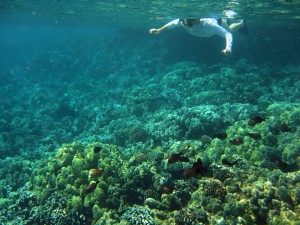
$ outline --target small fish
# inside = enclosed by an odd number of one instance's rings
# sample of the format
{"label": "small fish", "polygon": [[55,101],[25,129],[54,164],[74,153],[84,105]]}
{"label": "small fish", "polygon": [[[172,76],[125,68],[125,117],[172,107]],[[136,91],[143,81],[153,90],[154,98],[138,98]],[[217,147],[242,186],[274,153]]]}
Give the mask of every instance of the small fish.
{"label": "small fish", "polygon": [[94,153],[99,153],[101,150],[101,146],[95,146],[93,150],[94,150]]}
{"label": "small fish", "polygon": [[168,163],[171,164],[175,163],[179,161],[184,162],[189,162],[189,159],[187,157],[181,156],[184,154],[181,152],[178,154],[173,154],[168,157]]}
{"label": "small fish", "polygon": [[163,186],[161,190],[161,192],[165,194],[169,194],[173,193],[174,189],[173,185],[172,185],[167,184]]}
{"label": "small fish", "polygon": [[102,170],[96,169],[92,169],[91,171],[90,169],[90,174],[95,177],[97,177],[103,174],[105,172]]}
{"label": "small fish", "polygon": [[255,125],[260,123],[266,120],[264,119],[266,118],[262,118],[258,116],[255,116],[255,117],[249,120],[248,123],[249,126],[255,126]]}
{"label": "small fish", "polygon": [[275,161],[278,167],[281,168],[285,169],[286,168],[289,166],[288,164],[284,162],[279,159]]}
{"label": "small fish", "polygon": [[222,164],[226,165],[230,167],[232,167],[237,164],[239,163],[237,161],[231,162],[228,158],[224,158],[222,161]]}
{"label": "small fish", "polygon": [[96,182],[89,184],[86,188],[86,192],[87,194],[92,192],[96,189],[97,185],[99,182],[100,181],[96,181]]}
{"label": "small fish", "polygon": [[198,159],[197,162],[195,162],[191,168],[184,171],[183,174],[183,178],[186,179],[193,177],[196,174],[203,174],[207,172],[207,170],[205,166],[203,166],[201,159]]}
{"label": "small fish", "polygon": [[256,140],[260,140],[261,139],[261,135],[258,133],[248,133],[248,135],[252,138]]}
{"label": "small fish", "polygon": [[219,139],[224,140],[227,138],[227,134],[223,131],[220,132],[214,135],[214,137]]}
{"label": "small fish", "polygon": [[238,146],[239,145],[243,144],[243,139],[241,138],[235,138],[231,140],[230,139],[230,143]]}
{"label": "small fish", "polygon": [[287,124],[283,123],[285,124],[281,124],[278,126],[278,130],[282,132],[290,132],[291,131],[291,127],[290,129]]}

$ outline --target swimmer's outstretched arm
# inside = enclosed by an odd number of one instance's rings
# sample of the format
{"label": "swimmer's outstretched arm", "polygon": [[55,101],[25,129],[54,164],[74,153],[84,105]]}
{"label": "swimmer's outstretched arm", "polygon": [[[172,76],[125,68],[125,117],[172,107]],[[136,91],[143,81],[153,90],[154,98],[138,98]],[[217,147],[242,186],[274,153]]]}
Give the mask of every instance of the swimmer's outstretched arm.
{"label": "swimmer's outstretched arm", "polygon": [[175,19],[177,20],[174,20],[165,25],[160,28],[157,29],[155,28],[150,29],[149,32],[151,34],[156,34],[161,32],[162,31],[176,27],[180,26],[180,22],[179,19]]}
{"label": "swimmer's outstretched arm", "polygon": [[222,50],[222,53],[225,55],[231,55],[232,53],[232,46],[233,38],[231,33],[229,32],[224,28],[216,23],[211,23],[210,25],[213,27],[215,34],[222,37],[226,39],[226,46],[224,50]]}
{"label": "swimmer's outstretched arm", "polygon": [[160,32],[168,29],[168,25],[167,27],[166,25],[162,27],[157,29],[155,28],[150,29],[149,32],[151,34],[156,34],[160,33]]}
{"label": "swimmer's outstretched arm", "polygon": [[223,50],[222,51],[223,54],[226,55],[231,55],[232,53],[232,49],[231,51],[232,47],[232,34],[228,32],[226,34],[225,32],[226,44],[226,48]]}

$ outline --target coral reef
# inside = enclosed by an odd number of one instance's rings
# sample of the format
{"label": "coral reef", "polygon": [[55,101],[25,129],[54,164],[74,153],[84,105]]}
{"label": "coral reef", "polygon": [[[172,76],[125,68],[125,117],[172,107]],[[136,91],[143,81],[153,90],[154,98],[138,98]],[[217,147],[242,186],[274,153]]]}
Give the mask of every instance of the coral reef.
{"label": "coral reef", "polygon": [[19,189],[14,197],[18,200],[14,203],[9,203],[8,210],[1,210],[1,222],[6,223],[10,222],[13,224],[24,224],[28,225],[35,224],[53,224],[64,225],[89,224],[83,214],[79,215],[77,211],[67,209],[67,198],[62,194],[49,190],[50,195],[48,198],[44,199],[43,204],[38,204],[38,202],[36,194],[30,191],[30,185],[27,183],[25,186]]}
{"label": "coral reef", "polygon": [[[24,224],[42,223],[47,224],[121,224],[125,223],[134,224],[138,223],[145,224],[217,224],[221,223],[264,224],[294,223],[299,222],[299,198],[300,180],[298,152],[297,126],[299,126],[298,116],[298,105],[292,105],[287,109],[278,104],[273,104],[266,110],[267,118],[254,126],[248,126],[248,119],[239,121],[228,127],[226,131],[228,137],[223,140],[216,138],[193,140],[189,140],[172,142],[168,148],[152,147],[142,143],[126,148],[99,142],[84,144],[76,142],[62,145],[57,151],[56,156],[45,159],[43,164],[31,170],[30,186],[29,183],[15,193],[9,185],[3,186],[1,196],[3,200],[1,206],[6,209],[1,211],[0,218],[2,223],[9,221],[20,221]],[[206,169],[205,173],[194,174],[186,180],[183,173],[192,166],[200,157]],[[169,164],[169,155],[182,152],[180,157],[186,157],[190,160],[175,161]],[[248,132],[257,132],[261,134],[261,139],[257,140],[248,136]],[[243,142],[237,146],[230,141],[237,136],[243,138]],[[288,123],[291,129],[279,130],[277,125]],[[293,161],[288,161],[285,156],[287,151],[294,155]],[[288,121],[281,119],[282,113],[290,115]]]}
{"label": "coral reef", "polygon": [[130,225],[140,224],[145,225],[154,225],[155,223],[151,215],[154,214],[148,208],[142,207],[133,207],[129,209],[123,214],[122,219],[128,221]]}
{"label": "coral reef", "polygon": [[191,208],[187,208],[189,209],[183,209],[179,211],[180,212],[175,215],[175,223],[178,225],[189,225],[204,224],[208,224],[208,217],[205,211],[197,209]]}
{"label": "coral reef", "polygon": [[226,196],[227,192],[224,185],[223,185],[221,181],[214,179],[213,179],[205,182],[203,189],[205,190],[204,193],[207,196],[211,196],[218,197],[222,198]]}
{"label": "coral reef", "polygon": [[[170,63],[166,66],[164,59],[168,58],[168,51],[160,47],[153,51],[155,43],[140,43],[139,48],[134,47],[136,43],[124,43],[128,36],[117,37],[98,43],[98,39],[85,44],[91,51],[85,51],[75,43],[70,43],[62,50],[50,50],[45,54],[29,60],[32,65],[29,73],[22,65],[6,71],[7,77],[3,81],[11,83],[6,86],[0,83],[1,102],[0,109],[0,224],[81,224],[91,225],[126,224],[300,224],[300,143],[299,66],[271,69],[269,65],[258,67],[243,60],[233,63],[206,65],[192,62]],[[25,75],[16,78],[16,74]]]}

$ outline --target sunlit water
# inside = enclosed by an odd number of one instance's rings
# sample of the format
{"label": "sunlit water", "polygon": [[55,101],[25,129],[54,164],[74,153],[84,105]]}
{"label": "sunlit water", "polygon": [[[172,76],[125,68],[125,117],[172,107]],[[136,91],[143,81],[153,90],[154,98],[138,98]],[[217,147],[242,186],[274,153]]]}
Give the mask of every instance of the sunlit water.
{"label": "sunlit water", "polygon": [[[152,161],[151,151],[159,151],[159,165],[169,157],[162,154],[177,153],[171,146],[186,140],[202,143],[200,153],[205,153],[206,148],[216,132],[228,129],[232,137],[237,133],[245,133],[244,127],[239,128],[240,124],[246,124],[251,116],[261,115],[268,121],[268,126],[285,125],[286,134],[295,145],[295,156],[297,153],[296,136],[299,131],[299,121],[296,117],[300,93],[299,81],[300,51],[300,0],[235,0],[231,1],[219,0],[184,0],[180,1],[166,0],[112,0],[108,1],[82,0],[43,0],[37,1],[15,0],[1,0],[0,5],[0,180],[0,198],[11,198],[12,203],[1,202],[7,209],[0,209],[0,221],[14,220],[17,209],[21,221],[26,212],[10,206],[16,202],[30,211],[31,206],[23,205],[21,201],[15,201],[19,196],[8,194],[24,186],[35,170],[55,177],[48,161],[64,143],[78,142],[85,146],[98,142],[118,145],[126,157],[150,149],[148,156],[143,158],[143,154],[137,157],[137,164],[131,164],[136,169],[139,162]],[[158,35],[149,35],[149,29],[160,27],[174,19],[184,17],[223,18],[233,22],[246,20],[248,33],[233,33],[232,55],[227,57],[220,52],[224,49],[225,40],[219,37],[201,38],[190,36],[182,29],[169,30]],[[256,162],[247,162],[242,168],[246,165],[268,167],[268,163],[278,171],[278,160],[284,168],[286,161],[280,155],[289,140],[269,132],[261,141],[254,142],[260,154]],[[215,146],[227,154],[231,141],[227,140]],[[252,150],[247,148],[247,153],[240,150],[233,155],[245,155],[244,162]],[[48,188],[41,177],[38,188]],[[74,156],[85,160],[85,155],[80,152]],[[216,164],[219,159],[214,156],[215,152],[211,151]],[[264,153],[264,144],[271,146]],[[164,172],[158,165],[157,173]],[[282,179],[293,182],[290,177]],[[81,187],[88,186],[87,180]],[[275,157],[268,160],[268,154]],[[91,214],[83,213],[92,219]],[[294,160],[291,155],[289,164]],[[265,165],[261,164],[261,160],[265,160]],[[65,160],[62,153],[60,160]],[[266,159],[260,159],[263,154]],[[75,174],[69,174],[73,179]]]}
{"label": "sunlit water", "polygon": [[[250,64],[273,67],[298,66],[300,61],[300,38],[299,20],[300,2],[295,0],[259,1],[162,1],[70,1],[0,1],[0,57],[1,81],[3,96],[8,92],[8,87],[13,89],[16,96],[20,96],[25,99],[31,98],[23,91],[31,92],[25,88],[36,82],[34,89],[54,78],[65,81],[65,75],[70,79],[82,76],[105,79],[112,74],[121,74],[126,81],[126,75],[135,70],[140,70],[146,81],[149,77],[162,73],[175,64],[188,61],[201,65],[213,66],[221,64],[235,64],[244,60]],[[224,40],[218,37],[207,38],[198,38],[190,36],[180,29],[171,30],[160,35],[152,35],[148,34],[149,28],[160,27],[173,19],[182,17],[202,17],[225,18],[233,22],[243,19],[247,22],[248,34],[234,34],[233,53],[232,57],[224,57],[220,52],[224,47]],[[32,82],[21,80],[33,77],[40,80]],[[18,104],[13,104],[8,107],[18,108]],[[15,102],[3,97],[2,101]],[[47,135],[39,133],[39,138]],[[9,151],[9,147],[5,146],[5,152]],[[21,83],[16,84],[8,79]],[[69,97],[69,93],[65,91],[65,95]],[[28,136],[22,131],[22,136]],[[18,127],[23,125],[13,124]],[[73,140],[70,138],[65,141]]]}

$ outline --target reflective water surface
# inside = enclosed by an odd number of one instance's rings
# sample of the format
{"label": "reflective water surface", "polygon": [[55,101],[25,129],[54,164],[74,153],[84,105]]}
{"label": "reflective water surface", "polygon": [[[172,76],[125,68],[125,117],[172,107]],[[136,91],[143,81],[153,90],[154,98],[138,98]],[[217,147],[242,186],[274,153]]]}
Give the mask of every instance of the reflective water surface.
{"label": "reflective water surface", "polygon": [[33,1],[19,0],[11,1],[5,0],[0,3],[2,22],[11,20],[14,21],[21,17],[30,15],[35,22],[52,23],[91,24],[115,24],[125,26],[145,26],[145,24],[153,24],[153,20],[166,20],[174,18],[191,16],[196,17],[227,17],[244,18],[251,21],[258,20],[262,22],[275,23],[281,22],[290,25],[295,25],[299,22],[300,0],[267,0],[263,1],[253,0],[216,0],[212,1],[186,0],[177,1],[169,0],[142,1],[132,0],[127,1],[119,0],[108,1],[82,0],[75,1],[71,0],[41,1]]}

